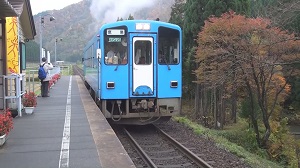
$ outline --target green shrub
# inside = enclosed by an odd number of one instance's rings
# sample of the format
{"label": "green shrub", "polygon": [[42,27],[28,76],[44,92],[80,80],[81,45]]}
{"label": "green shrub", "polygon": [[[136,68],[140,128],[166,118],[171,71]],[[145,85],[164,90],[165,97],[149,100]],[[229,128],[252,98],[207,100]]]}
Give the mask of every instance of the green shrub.
{"label": "green shrub", "polygon": [[[251,113],[251,103],[250,98],[245,98],[241,103],[241,112],[239,114],[240,117],[243,118],[248,119]],[[258,105],[258,103],[255,99],[254,101],[254,105],[253,109],[254,107],[255,116],[259,115],[260,113],[260,111],[259,113],[260,109]],[[256,118],[258,118],[257,116]]]}
{"label": "green shrub", "polygon": [[270,156],[271,159],[283,165],[287,165],[290,167],[297,167],[298,163],[297,156],[296,148],[297,150],[297,144],[295,138],[289,133],[287,125],[288,120],[289,119],[285,118],[280,121],[281,122],[275,121],[271,121],[270,124],[272,129],[272,133],[269,140],[268,148],[268,152]]}

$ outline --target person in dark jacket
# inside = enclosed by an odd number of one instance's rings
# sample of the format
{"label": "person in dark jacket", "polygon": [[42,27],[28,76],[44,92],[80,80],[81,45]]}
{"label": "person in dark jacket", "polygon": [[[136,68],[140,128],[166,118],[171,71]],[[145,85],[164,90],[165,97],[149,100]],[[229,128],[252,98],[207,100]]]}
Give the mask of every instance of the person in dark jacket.
{"label": "person in dark jacket", "polygon": [[51,76],[48,71],[52,69],[53,69],[53,65],[50,63],[48,63],[46,58],[44,56],[42,59],[42,63],[39,65],[43,66],[44,69],[47,74],[46,78],[41,81],[41,96],[44,97],[49,97],[49,81],[51,80]]}

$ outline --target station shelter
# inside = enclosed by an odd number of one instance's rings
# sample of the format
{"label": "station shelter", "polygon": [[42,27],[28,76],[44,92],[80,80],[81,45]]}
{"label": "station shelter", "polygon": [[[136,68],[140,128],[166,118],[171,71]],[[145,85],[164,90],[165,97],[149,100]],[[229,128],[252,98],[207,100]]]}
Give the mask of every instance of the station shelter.
{"label": "station shelter", "polygon": [[26,46],[26,42],[33,39],[36,34],[36,31],[33,18],[31,9],[30,0],[0,0],[0,110],[8,107],[8,103],[7,94],[11,88],[15,89],[20,86],[16,84],[16,80],[9,80],[8,76],[22,76],[22,70],[25,70],[25,61],[26,55],[25,50]]}

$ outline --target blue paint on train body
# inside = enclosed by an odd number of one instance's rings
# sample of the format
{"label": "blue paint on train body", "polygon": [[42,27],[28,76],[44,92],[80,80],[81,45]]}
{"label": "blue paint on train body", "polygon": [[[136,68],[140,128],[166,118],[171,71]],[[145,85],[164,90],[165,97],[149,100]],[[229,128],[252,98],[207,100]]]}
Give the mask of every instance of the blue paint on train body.
{"label": "blue paint on train body", "polygon": [[[107,102],[111,100],[129,101],[134,100],[134,102],[131,102],[130,108],[133,108],[135,100],[139,101],[143,99],[148,100],[156,99],[156,106],[166,102],[159,103],[159,99],[177,99],[180,101],[182,94],[182,35],[181,28],[176,25],[159,21],[143,20],[127,20],[117,22],[104,24],[88,43],[84,49],[83,59],[84,67],[85,81],[95,93],[95,96],[101,101]],[[106,106],[110,106],[114,107],[114,105],[106,104]],[[174,107],[180,106],[175,103]]]}

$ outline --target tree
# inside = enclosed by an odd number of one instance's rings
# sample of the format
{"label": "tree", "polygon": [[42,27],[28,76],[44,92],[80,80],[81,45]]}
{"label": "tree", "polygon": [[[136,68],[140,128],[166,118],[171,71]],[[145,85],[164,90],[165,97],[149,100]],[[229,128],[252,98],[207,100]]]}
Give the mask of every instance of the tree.
{"label": "tree", "polygon": [[[260,18],[255,19],[235,14],[233,11],[223,14],[220,18],[214,17],[209,18],[205,23],[203,30],[199,33],[197,42],[199,46],[196,53],[196,60],[200,67],[195,71],[198,83],[209,83],[213,87],[220,85],[225,85],[225,92],[223,96],[228,97],[231,93],[226,91],[231,90],[233,86],[246,92],[251,104],[250,117],[255,131],[258,144],[262,147],[266,147],[271,133],[270,118],[274,117],[274,114],[280,112],[280,105],[289,92],[290,88],[288,84],[290,77],[300,73],[292,66],[285,68],[281,68],[285,65],[291,65],[300,60],[300,41],[292,34],[282,30],[277,27],[273,27],[269,20]],[[256,99],[261,113],[261,118],[257,120],[254,109]],[[264,124],[265,130],[261,137],[257,126],[260,121]],[[283,76],[283,73],[288,75]]]}
{"label": "tree", "polygon": [[[272,24],[276,26],[294,33],[299,37],[300,35],[300,4],[299,0],[258,0],[257,3],[253,4],[253,11],[253,16],[259,16],[269,18],[272,20]],[[299,86],[297,82],[300,78],[298,77],[294,77],[290,82],[290,83],[292,87],[291,91],[292,93],[289,97],[285,104],[286,109],[289,111],[289,116],[291,111],[295,116],[298,110],[298,113],[300,108],[297,104],[299,104],[299,100],[296,95],[299,95],[300,91]],[[300,70],[300,64],[298,64],[298,70]],[[260,4],[259,8],[256,6]]]}
{"label": "tree", "polygon": [[184,10],[185,0],[175,0],[175,2],[171,8],[172,8],[171,15],[169,21],[171,23],[178,25],[182,28],[183,28],[184,16]]}
{"label": "tree", "polygon": [[[183,83],[185,87],[184,93],[189,93],[186,95],[195,94],[195,109],[196,115],[203,116],[207,112],[208,108],[207,104],[220,104],[220,106],[214,106],[217,108],[221,107],[224,108],[226,107],[222,105],[223,101],[223,96],[216,99],[212,99],[211,95],[213,92],[209,89],[207,89],[205,84],[197,84],[195,90],[192,82],[196,80],[193,72],[198,66],[194,60],[194,55],[195,55],[193,47],[197,48],[196,38],[198,34],[204,25],[204,21],[209,17],[213,15],[215,16],[219,16],[223,13],[231,9],[239,12],[236,13],[249,14],[250,12],[250,0],[200,0],[187,0],[185,7],[184,19],[183,32],[183,44],[184,66]],[[231,117],[235,122],[237,105],[233,103],[232,106]],[[223,112],[226,110],[219,109],[215,109],[218,115],[222,118],[224,118]],[[233,102],[236,102],[236,94],[232,94],[231,98]],[[218,90],[216,93],[223,90],[221,88],[215,88]],[[215,100],[219,102],[216,102],[210,100]],[[218,119],[222,121],[224,119]],[[221,121],[221,126],[223,124]]]}
{"label": "tree", "polygon": [[26,47],[25,51],[26,55],[26,62],[40,62],[39,57],[40,59],[39,54],[40,54],[39,51],[39,45],[34,41],[30,41],[25,43]]}
{"label": "tree", "polygon": [[244,15],[249,16],[251,15],[251,11],[250,4],[252,1],[253,0],[231,0],[227,3],[228,9],[230,9],[234,11],[238,14],[240,14]]}
{"label": "tree", "polygon": [[[130,13],[127,20],[134,20],[134,18]],[[125,20],[121,17],[118,17],[117,20],[118,21],[122,21]],[[126,19],[126,18],[125,17],[125,19]]]}
{"label": "tree", "polygon": [[122,21],[125,20],[121,17],[118,17],[117,20],[118,21]]}
{"label": "tree", "polygon": [[129,14],[128,20],[134,20],[134,19],[133,15]]}
{"label": "tree", "polygon": [[[184,96],[188,95],[189,97],[193,94],[195,94],[194,90],[194,86],[193,82],[195,79],[193,72],[197,66],[195,63],[194,58],[195,53],[193,48],[197,46],[196,39],[197,39],[197,35],[204,23],[205,18],[203,18],[204,8],[208,0],[187,0],[185,4],[184,10],[185,10],[184,16],[183,29],[183,84],[184,88],[183,92],[185,93]],[[197,96],[198,92],[196,92],[196,93],[196,98],[200,96]]]}
{"label": "tree", "polygon": [[208,0],[188,0],[186,1],[184,19],[183,31],[183,35],[184,45],[185,43],[184,49],[189,50],[197,45],[196,41],[198,32],[200,31],[202,26],[204,26],[204,23],[205,19],[203,14],[204,12],[204,8],[206,5]]}
{"label": "tree", "polygon": [[[251,9],[249,14],[247,14],[247,16],[254,17],[263,17],[271,19],[273,24],[280,28],[287,29],[293,32],[298,33],[300,32],[300,2],[297,0],[256,0],[255,2],[252,0],[242,0],[250,2],[248,3]],[[231,8],[235,11],[238,11],[233,8]]]}
{"label": "tree", "polygon": [[223,13],[227,11],[227,5],[225,1],[221,0],[209,0],[207,4],[205,6],[205,12],[203,14],[205,19],[206,18],[207,18],[211,16],[212,15],[219,16]]}

